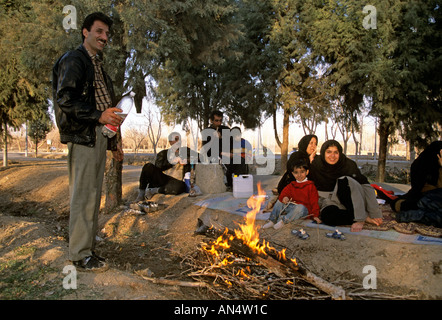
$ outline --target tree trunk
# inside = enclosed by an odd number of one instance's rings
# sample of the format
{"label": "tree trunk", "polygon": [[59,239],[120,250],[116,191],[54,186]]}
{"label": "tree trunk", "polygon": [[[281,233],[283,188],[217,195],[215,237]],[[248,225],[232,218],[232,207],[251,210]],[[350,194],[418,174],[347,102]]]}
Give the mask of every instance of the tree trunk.
{"label": "tree trunk", "polygon": [[283,137],[282,142],[279,138],[277,130],[276,115],[276,108],[273,117],[274,130],[275,138],[276,141],[281,150],[281,166],[280,173],[282,174],[286,171],[287,163],[288,148],[289,140],[289,117],[290,115],[288,109],[284,108],[283,111],[284,111],[283,118]]}
{"label": "tree trunk", "polygon": [[277,108],[275,105],[275,108],[273,112],[273,125],[275,140],[279,148],[281,148],[282,144],[281,140],[279,138],[278,132],[277,127],[278,129],[277,122]]}
{"label": "tree trunk", "polygon": [[[111,151],[107,151],[106,162],[106,166],[104,180],[105,198],[105,202],[104,209],[107,213],[111,211],[115,208],[121,203],[122,197],[122,177],[123,161],[117,161],[114,159]],[[118,134],[119,143],[121,143],[121,136],[122,135]]]}
{"label": "tree trunk", "polygon": [[388,139],[391,125],[390,124],[385,122],[385,120],[381,117],[379,121],[379,156],[378,160],[377,181],[380,182],[384,182],[385,180],[386,165],[388,145]]}
{"label": "tree trunk", "polygon": [[8,157],[7,140],[7,123],[8,122],[4,121],[4,139],[3,156],[3,167],[7,167],[8,165]]}
{"label": "tree trunk", "polygon": [[35,141],[35,158],[39,157],[38,156],[38,142],[39,142],[37,138]]}
{"label": "tree trunk", "polygon": [[283,139],[281,147],[281,165],[280,174],[282,174],[286,171],[287,165],[287,161],[289,138],[289,128],[290,124],[289,119],[289,111],[285,108],[284,107],[283,124]]}
{"label": "tree trunk", "polygon": [[[122,195],[122,171],[123,163],[113,159],[112,152],[107,151],[105,174],[103,187],[105,196],[105,211],[108,212],[115,208],[121,203]],[[119,50],[115,53],[124,59],[118,59],[119,62],[115,65],[108,67],[118,71],[113,77],[116,96],[116,101],[119,101],[122,97],[125,91],[126,71],[126,61],[130,54],[130,50],[128,50],[127,44],[124,40],[125,37],[124,32],[125,28],[124,23],[120,18],[115,17],[113,26],[112,39],[115,47],[119,46]],[[141,112],[141,102],[145,95],[145,86],[144,81],[142,87],[144,90],[139,90],[139,82],[135,82],[133,89],[136,94],[135,98],[137,111]],[[121,137],[121,133],[118,133],[118,143],[122,144]]]}

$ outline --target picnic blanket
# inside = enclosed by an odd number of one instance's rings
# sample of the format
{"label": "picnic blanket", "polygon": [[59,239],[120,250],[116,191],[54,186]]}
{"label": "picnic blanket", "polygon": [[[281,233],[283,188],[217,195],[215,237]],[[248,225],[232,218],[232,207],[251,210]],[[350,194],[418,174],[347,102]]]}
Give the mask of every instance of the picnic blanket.
{"label": "picnic blanket", "polygon": [[[221,194],[216,197],[203,200],[194,204],[199,206],[204,207],[211,209],[220,210],[245,217],[247,213],[252,210],[247,206],[247,198],[234,198],[232,193],[225,192]],[[270,198],[267,198],[261,206],[261,210],[256,216],[256,220],[266,220],[270,217],[270,212],[262,213],[267,204]],[[271,191],[266,191],[266,194],[271,194]]]}
{"label": "picnic blanket", "polygon": [[359,235],[371,237],[379,239],[388,240],[397,242],[419,244],[425,244],[442,245],[442,238],[438,238],[425,236],[418,234],[411,234],[411,235],[398,232],[392,229],[386,231],[368,230],[364,229],[359,232],[351,232],[349,226],[343,226],[335,227],[322,224],[318,224],[310,220],[300,222],[301,225],[312,228],[316,228],[333,231],[337,229],[345,234]]}
{"label": "picnic blanket", "polygon": [[[350,232],[350,226],[343,226],[335,227],[322,224],[317,224],[311,220],[297,220],[296,224],[311,228],[316,228],[333,231],[338,228],[341,232],[354,235],[366,236],[386,240],[406,243],[421,244],[442,245],[442,238],[439,238],[424,236],[420,234],[406,234],[398,232],[392,229],[387,231],[369,230],[364,229],[359,232]],[[251,210],[247,205],[247,198],[234,198],[232,193],[225,192],[227,193],[220,194],[213,198],[208,198],[195,203],[195,205],[211,209],[220,210],[245,217],[247,213]],[[260,212],[256,216],[256,220],[266,220],[270,217],[270,212],[263,213],[263,211],[272,197],[273,197],[271,191],[266,190],[266,194],[269,195],[264,203],[262,204]],[[386,208],[385,215],[390,214]]]}

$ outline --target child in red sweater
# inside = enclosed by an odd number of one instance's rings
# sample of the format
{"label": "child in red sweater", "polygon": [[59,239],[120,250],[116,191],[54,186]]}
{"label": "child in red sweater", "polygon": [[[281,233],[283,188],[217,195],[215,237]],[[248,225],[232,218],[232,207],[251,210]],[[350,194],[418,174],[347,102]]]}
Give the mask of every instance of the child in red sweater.
{"label": "child in red sweater", "polygon": [[302,156],[293,163],[292,173],[296,180],[287,185],[282,191],[274,207],[267,223],[262,228],[269,228],[280,229],[283,225],[292,221],[303,217],[310,216],[320,224],[319,216],[320,210],[318,203],[318,192],[313,182],[308,180],[307,176],[309,172],[309,161]]}

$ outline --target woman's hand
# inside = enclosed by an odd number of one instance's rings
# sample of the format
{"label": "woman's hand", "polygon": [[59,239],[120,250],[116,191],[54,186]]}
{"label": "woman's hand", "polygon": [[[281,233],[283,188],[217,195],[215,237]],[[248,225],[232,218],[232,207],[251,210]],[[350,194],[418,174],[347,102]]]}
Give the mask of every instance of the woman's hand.
{"label": "woman's hand", "polygon": [[442,168],[442,148],[440,151],[440,154],[437,155],[438,159],[439,166],[441,166]]}

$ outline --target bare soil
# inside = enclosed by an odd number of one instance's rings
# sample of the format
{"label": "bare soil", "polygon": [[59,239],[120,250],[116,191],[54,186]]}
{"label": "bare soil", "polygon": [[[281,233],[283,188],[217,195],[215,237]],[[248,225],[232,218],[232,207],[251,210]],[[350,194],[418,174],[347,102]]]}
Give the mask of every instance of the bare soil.
{"label": "bare soil", "polygon": [[[208,209],[193,204],[211,195],[207,195],[191,198],[185,194],[177,196],[155,194],[153,200],[167,205],[166,209],[143,215],[129,209],[129,204],[136,198],[140,166],[126,165],[123,174],[123,205],[109,214],[100,214],[98,253],[107,258],[111,268],[103,273],[78,273],[78,285],[76,290],[65,290],[62,285],[64,277],[63,268],[68,265],[68,223],[69,209],[68,178],[65,160],[42,160],[36,161],[23,161],[12,163],[9,167],[0,169],[0,299],[76,299],[100,300],[104,299],[189,300],[217,299],[205,289],[155,284],[142,277],[193,281],[185,276],[185,267],[182,263],[182,257],[193,252],[201,241],[200,237],[194,235],[198,218],[210,223],[234,229],[243,218],[223,211]],[[442,295],[442,252],[440,246],[400,243],[349,234],[344,242],[326,238],[323,230],[309,229],[310,239],[306,241],[296,240],[290,233],[291,227],[285,227],[277,231],[260,231],[262,237],[278,248],[285,248],[307,268],[319,276],[331,282],[342,280],[362,284],[365,276],[362,269],[367,265],[375,266],[377,274],[377,291],[388,293],[397,298],[440,299]],[[274,187],[279,177],[271,176],[262,181],[264,189]]]}

